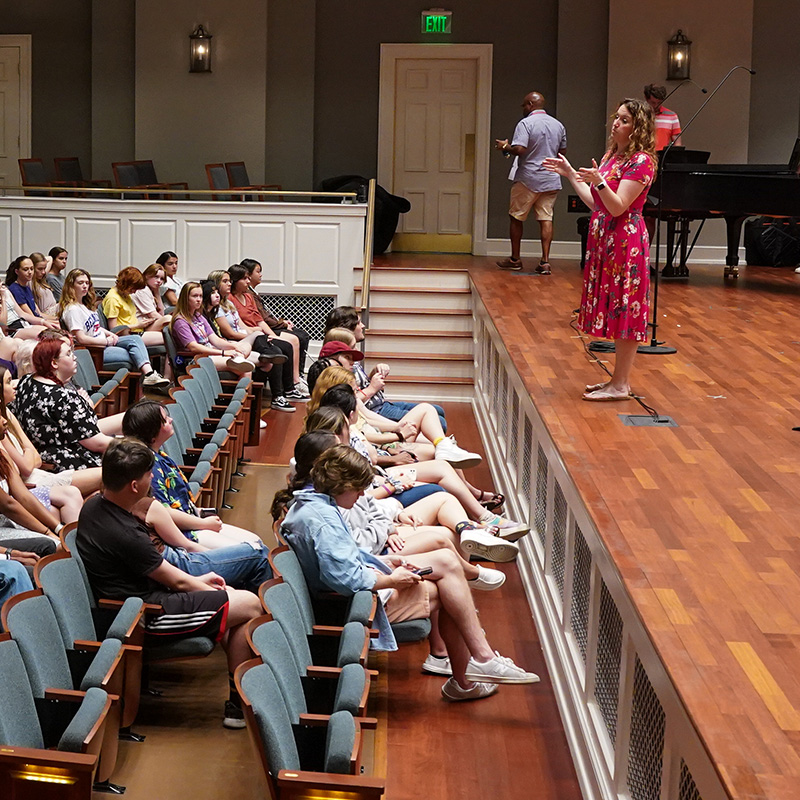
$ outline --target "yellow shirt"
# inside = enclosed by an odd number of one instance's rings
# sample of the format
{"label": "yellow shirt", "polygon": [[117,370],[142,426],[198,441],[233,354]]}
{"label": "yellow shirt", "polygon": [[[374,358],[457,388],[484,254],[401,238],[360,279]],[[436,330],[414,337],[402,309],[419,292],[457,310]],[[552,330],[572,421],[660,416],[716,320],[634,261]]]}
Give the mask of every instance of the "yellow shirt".
{"label": "yellow shirt", "polygon": [[116,318],[115,326],[124,325],[133,329],[139,327],[137,313],[135,305],[131,297],[124,298],[119,293],[115,287],[109,290],[102,303],[103,311],[107,319]]}

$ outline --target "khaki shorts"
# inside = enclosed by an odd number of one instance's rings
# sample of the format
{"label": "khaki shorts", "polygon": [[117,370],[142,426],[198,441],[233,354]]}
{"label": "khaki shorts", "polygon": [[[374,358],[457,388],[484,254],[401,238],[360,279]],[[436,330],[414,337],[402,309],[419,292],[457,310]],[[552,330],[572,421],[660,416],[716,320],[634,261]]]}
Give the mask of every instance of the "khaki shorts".
{"label": "khaki shorts", "polygon": [[402,589],[394,589],[389,600],[385,605],[385,609],[390,622],[395,623],[416,619],[429,618],[431,613],[429,592],[426,586],[426,581],[422,581]]}
{"label": "khaki shorts", "polygon": [[511,189],[509,215],[521,221],[526,220],[532,207],[535,211],[537,221],[550,221],[553,217],[553,210],[558,191],[535,192],[530,190],[523,183],[514,181]]}

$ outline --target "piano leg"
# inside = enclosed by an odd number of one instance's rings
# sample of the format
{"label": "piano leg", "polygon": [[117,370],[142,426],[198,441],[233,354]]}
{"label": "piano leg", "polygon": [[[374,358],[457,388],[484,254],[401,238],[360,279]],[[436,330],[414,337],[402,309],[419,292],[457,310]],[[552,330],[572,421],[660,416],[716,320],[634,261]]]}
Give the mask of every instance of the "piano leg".
{"label": "piano leg", "polygon": [[676,272],[674,264],[675,250],[676,252],[675,243],[676,220],[673,216],[666,219],[667,228],[666,243],[666,263],[661,273],[662,277],[669,278],[676,277]]}
{"label": "piano leg", "polygon": [[726,278],[736,279],[739,275],[738,265],[739,261],[738,252],[741,235],[742,226],[747,217],[743,216],[739,216],[735,217],[726,215],[724,218],[726,223],[727,231],[727,246],[726,265],[724,276]]}
{"label": "piano leg", "polygon": [[[662,277],[669,278],[689,278],[689,271],[686,264],[689,227],[688,219],[671,217],[667,221],[667,251],[666,264],[661,273]],[[674,262],[675,256],[680,247],[679,264],[676,268]],[[678,237],[678,244],[676,247],[676,232]]]}

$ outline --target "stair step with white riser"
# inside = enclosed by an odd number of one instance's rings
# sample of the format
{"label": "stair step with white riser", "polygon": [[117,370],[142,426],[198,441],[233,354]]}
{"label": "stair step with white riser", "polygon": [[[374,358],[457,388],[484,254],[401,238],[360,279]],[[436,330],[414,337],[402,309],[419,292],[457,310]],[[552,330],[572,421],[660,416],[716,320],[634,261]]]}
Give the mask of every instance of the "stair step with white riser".
{"label": "stair step with white riser", "polygon": [[465,311],[459,311],[455,314],[447,314],[440,310],[433,314],[422,314],[419,309],[412,310],[404,309],[402,313],[389,313],[376,309],[371,309],[369,316],[370,329],[367,333],[368,337],[372,329],[381,329],[389,331],[405,331],[409,333],[420,331],[434,331],[472,334],[473,326],[472,313]]}
{"label": "stair step with white riser", "polygon": [[472,401],[474,385],[472,378],[430,378],[411,376],[391,376],[391,391],[387,393],[387,398],[419,402],[424,401],[438,403],[443,401],[468,402]]}
{"label": "stair step with white riser", "polygon": [[[370,292],[370,306],[378,306],[405,307],[406,309],[429,308],[434,304],[441,309],[471,311],[472,302],[470,289],[464,289],[391,288],[379,289],[372,288]],[[360,287],[356,287],[356,305],[360,304]]]}
{"label": "stair step with white riser", "polygon": [[[468,271],[459,269],[441,270],[408,269],[396,268],[377,268],[373,267],[370,273],[370,284],[373,291],[377,288],[419,286],[442,288],[469,288],[469,276]],[[362,279],[363,270],[356,269],[354,278],[360,283]]]}
{"label": "stair step with white riser", "polygon": [[460,333],[448,331],[432,332],[404,331],[399,333],[391,331],[381,331],[370,329],[367,335],[368,346],[381,352],[394,353],[407,353],[459,355],[471,356],[473,352],[473,341],[471,331]]}
{"label": "stair step with white riser", "polygon": [[393,375],[405,375],[417,377],[421,376],[433,379],[446,378],[472,378],[474,371],[474,363],[473,356],[455,355],[438,355],[407,353],[399,354],[383,351],[378,352],[366,352],[366,359],[369,365],[379,362],[386,363],[392,368],[389,379],[390,385],[393,381]]}

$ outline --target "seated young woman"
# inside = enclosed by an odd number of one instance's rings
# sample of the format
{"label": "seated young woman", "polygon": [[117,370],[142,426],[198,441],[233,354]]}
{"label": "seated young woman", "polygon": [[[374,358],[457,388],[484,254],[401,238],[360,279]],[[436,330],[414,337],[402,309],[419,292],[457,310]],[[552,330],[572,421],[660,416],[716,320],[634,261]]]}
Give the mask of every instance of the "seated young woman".
{"label": "seated young woman", "polygon": [[61,300],[58,307],[63,328],[72,334],[75,342],[82,345],[103,347],[103,364],[123,361],[127,361],[132,369],[144,373],[143,383],[144,387],[161,388],[168,387],[171,382],[152,367],[146,345],[140,336],[132,335],[119,336],[100,326],[99,316],[96,310],[98,304],[91,277],[88,272],[81,269],[72,269],[64,281]]}
{"label": "seated young woman", "polygon": [[[10,332],[26,326],[18,320],[23,320],[31,325],[40,325],[46,328],[58,329],[58,323],[55,317],[44,315],[36,304],[33,289],[33,279],[34,269],[33,262],[28,256],[18,256],[9,266],[6,277],[6,287],[13,297],[15,304],[13,312],[16,319],[7,321]],[[9,303],[9,312],[13,311]]]}
{"label": "seated young woman", "polygon": [[33,263],[34,267],[32,286],[36,305],[45,316],[57,316],[57,310],[58,302],[55,297],[51,287],[47,281],[47,278],[52,260],[38,252],[34,252],[29,257]]}
{"label": "seated young woman", "polygon": [[[396,622],[427,617],[432,618],[431,652],[442,659],[447,655],[452,676],[441,689],[447,700],[479,699],[494,694],[499,683],[524,684],[538,682],[538,676],[521,668],[492,649],[478,619],[473,597],[458,559],[450,549],[443,549],[415,555],[410,559],[394,553],[376,557],[357,547],[340,513],[340,509],[350,509],[371,481],[373,472],[367,460],[346,445],[336,444],[318,457],[310,473],[313,489],[297,491],[281,527],[281,534],[297,555],[310,589],[315,594],[333,590],[347,596],[361,590],[376,590],[381,598],[378,621]],[[397,649],[390,631],[381,625],[381,635],[373,646]],[[429,568],[424,578],[417,571]]]}
{"label": "seated young woman", "polygon": [[62,247],[56,246],[51,248],[48,254],[49,264],[49,269],[46,280],[52,291],[57,303],[60,299],[61,291],[63,287],[64,275],[66,271],[68,256],[67,250]]}
{"label": "seated young woman", "polygon": [[127,409],[123,418],[122,429],[124,435],[140,440],[152,450],[155,460],[152,470],[151,495],[166,507],[173,521],[187,539],[204,547],[214,549],[245,542],[260,546],[262,541],[256,534],[239,527],[225,523],[216,515],[201,517],[191,500],[188,483],[178,466],[161,448],[173,434],[173,424],[167,407],[151,400],[142,400]]}
{"label": "seated young woman", "polygon": [[296,411],[285,395],[293,390],[292,368],[286,353],[274,344],[274,337],[264,333],[259,328],[252,328],[244,324],[236,308],[230,299],[231,289],[231,281],[228,271],[219,270],[209,273],[208,277],[212,287],[216,290],[216,305],[212,289],[204,285],[204,314],[218,334],[229,341],[248,342],[261,356],[260,368],[267,373],[271,396],[271,409],[290,413]]}
{"label": "seated young woman", "polygon": [[145,282],[145,286],[133,292],[131,296],[137,311],[138,319],[152,326],[151,330],[161,330],[170,323],[171,316],[166,314],[164,304],[160,293],[165,277],[164,268],[159,264],[152,264],[146,268],[142,274]]}
{"label": "seated young woman", "polygon": [[6,369],[0,368],[0,381],[2,385],[2,394],[6,407],[5,416],[9,424],[2,445],[26,483],[38,486],[51,487],[51,501],[59,496],[58,491],[54,495],[52,490],[70,486],[78,489],[82,496],[88,496],[101,488],[101,469],[97,467],[77,470],[67,469],[57,473],[42,469],[42,458],[25,433],[17,419],[9,407],[16,399],[16,390],[12,381],[10,372]]}
{"label": "seated young woman", "polygon": [[[441,460],[420,461],[412,466],[391,466],[385,469],[377,465],[375,451],[369,443],[364,441],[355,427],[349,426],[347,442],[369,460],[379,476],[370,492],[377,499],[394,497],[406,508],[421,498],[420,491],[422,487],[437,486],[455,497],[468,518],[503,540],[515,541],[528,533],[529,526],[491,512],[484,508],[474,496],[475,489],[448,462]],[[318,412],[330,405],[344,412],[349,424],[355,417],[355,399],[354,386],[342,384],[331,388],[323,397]],[[483,546],[490,542],[483,542],[478,549],[484,552]],[[491,560],[508,560],[494,556]]]}
{"label": "seated young woman", "polygon": [[45,461],[53,465],[55,472],[71,469],[77,470],[100,466],[102,454],[121,429],[121,414],[113,415],[99,420],[87,394],[72,382],[77,368],[70,335],[47,334],[34,348],[32,356],[33,373],[20,380],[13,409],[26,434]]}
{"label": "seated young woman", "polygon": [[[217,370],[245,374],[252,371],[259,362],[259,355],[253,353],[251,345],[245,342],[231,342],[218,335],[203,314],[203,288],[198,282],[187,282],[182,288],[170,324],[170,329],[178,349],[187,352],[190,357],[199,356],[210,356]],[[191,359],[179,354],[179,364]]]}
{"label": "seated young woman", "polygon": [[[458,556],[466,578],[473,588],[488,590],[500,587],[506,578],[496,570],[482,570],[468,562],[469,555],[476,554],[498,562],[514,560],[518,553],[517,545],[504,541],[482,526],[470,520],[465,510],[454,496],[444,491],[431,494],[405,506],[392,496],[379,500],[372,489],[367,489],[350,510],[342,513],[358,545],[376,555],[390,552],[415,553],[445,548],[450,549]],[[334,436],[342,444],[349,444],[347,421],[342,412],[331,407],[322,407],[311,417],[312,430]],[[299,489],[303,480],[308,481],[308,471],[319,453],[312,452],[323,439],[302,437],[306,443],[295,466],[295,473],[289,484],[290,491]],[[462,558],[457,548],[460,543],[467,558]]]}
{"label": "seated young woman", "polygon": [[141,272],[136,267],[126,267],[118,274],[115,285],[105,296],[102,303],[103,312],[107,319],[110,329],[121,325],[129,328],[131,332],[140,332],[142,340],[146,346],[154,346],[163,345],[163,338],[161,332],[163,325],[160,319],[154,320],[140,317],[132,297],[133,292],[145,287],[145,281]]}
{"label": "seated young woman", "polygon": [[231,266],[228,270],[231,283],[231,290],[228,297],[234,306],[244,324],[253,330],[258,330],[269,337],[272,343],[286,355],[291,367],[291,388],[284,386],[286,398],[291,401],[303,401],[309,398],[308,388],[301,376],[300,368],[298,340],[295,338],[291,341],[286,340],[271,329],[262,316],[256,295],[250,288],[250,283],[247,269],[239,264]]}
{"label": "seated young woman", "polygon": [[177,305],[177,301],[184,284],[184,281],[177,277],[177,273],[179,260],[177,254],[172,251],[165,251],[158,256],[155,263],[163,267],[165,274],[164,284],[161,288],[161,295],[166,306],[171,308]]}

